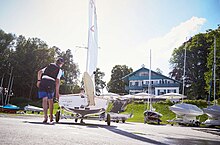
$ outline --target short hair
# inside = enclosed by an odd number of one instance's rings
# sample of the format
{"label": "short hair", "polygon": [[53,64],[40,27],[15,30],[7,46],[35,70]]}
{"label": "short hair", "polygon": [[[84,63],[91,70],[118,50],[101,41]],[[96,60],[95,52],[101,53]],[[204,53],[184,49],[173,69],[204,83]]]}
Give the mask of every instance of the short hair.
{"label": "short hair", "polygon": [[64,63],[64,59],[60,57],[58,58],[57,58],[56,62],[57,64],[61,64]]}

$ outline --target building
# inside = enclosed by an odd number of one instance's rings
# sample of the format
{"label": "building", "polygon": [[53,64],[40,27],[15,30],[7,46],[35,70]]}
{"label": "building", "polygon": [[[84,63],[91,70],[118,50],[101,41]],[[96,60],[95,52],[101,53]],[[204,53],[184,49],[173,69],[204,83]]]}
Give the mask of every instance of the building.
{"label": "building", "polygon": [[[149,69],[148,69],[143,66],[143,67],[134,72],[127,75],[128,76],[123,77],[123,80],[127,82],[128,86],[125,87],[126,91],[130,92],[128,93],[130,94],[134,94],[142,92],[144,92],[148,93],[149,79]],[[158,95],[174,92],[172,93],[179,93],[179,88],[181,83],[178,81],[163,75],[153,71],[151,71],[151,94]]]}

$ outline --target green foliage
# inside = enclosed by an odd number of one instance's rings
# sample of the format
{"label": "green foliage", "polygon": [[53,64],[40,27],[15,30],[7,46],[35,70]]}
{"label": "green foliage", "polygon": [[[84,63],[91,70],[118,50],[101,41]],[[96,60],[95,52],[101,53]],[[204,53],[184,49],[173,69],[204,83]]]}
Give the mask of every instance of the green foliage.
{"label": "green foliage", "polygon": [[99,67],[98,69],[97,67],[95,74],[95,88],[96,92],[100,94],[101,93],[100,89],[102,89],[106,86],[106,82],[104,81],[103,80],[104,75],[105,77],[105,73],[100,71]]}
{"label": "green foliage", "polygon": [[[139,122],[144,123],[144,116],[143,112],[146,110],[147,106],[147,104],[141,103],[142,104],[138,103],[134,103],[134,102],[128,105],[127,106],[125,112],[122,113],[128,113],[128,114],[132,112],[133,112],[133,118],[128,119],[127,121],[134,122]],[[172,119],[175,117],[175,114],[169,110],[169,106],[170,102],[159,102],[157,103],[153,103],[153,107],[155,108],[157,112],[161,113],[163,116],[161,117],[162,123],[162,124],[166,124],[167,122],[167,120]]]}
{"label": "green foliage", "polygon": [[37,72],[41,69],[45,67],[50,63],[55,62],[56,57],[59,56],[64,58],[65,62],[63,69],[65,73],[65,77],[61,83],[62,87],[65,90],[64,93],[74,92],[70,89],[73,89],[76,84],[79,73],[78,67],[73,61],[73,57],[70,50],[64,51],[66,52],[61,52],[59,48],[55,47],[50,48],[46,43],[38,38],[30,38],[26,39],[25,37],[21,35],[17,37],[14,35],[6,33],[0,29],[0,77],[3,78],[3,87],[8,87],[8,81],[10,76],[10,71],[13,70],[12,74],[11,74],[14,78],[13,91],[16,97],[19,97],[31,99],[35,99],[37,94],[37,89],[36,85],[37,79]]}
{"label": "green foliage", "polygon": [[23,108],[29,104],[30,105],[37,106],[38,107],[42,107],[42,100],[40,99],[36,100],[32,100],[28,98],[18,97],[12,97],[10,101],[11,104],[18,106],[23,109]]}
{"label": "green foliage", "polygon": [[109,88],[109,92],[120,94],[124,94],[127,93],[125,89],[125,85],[126,86],[128,82],[125,82],[121,79],[124,77],[132,72],[133,72],[132,68],[129,68],[125,65],[117,65],[114,67],[113,68],[111,72],[111,80],[108,82],[107,87]]}
{"label": "green foliage", "polygon": [[58,55],[58,57],[62,57],[64,60],[64,66],[63,64],[62,68],[64,72],[64,76],[63,81],[64,79],[65,84],[77,84],[76,80],[75,82],[74,83],[74,79],[75,81],[79,75],[81,73],[79,72],[78,65],[73,62],[73,56],[70,49],[66,50],[65,52],[61,52],[59,48],[55,47],[53,47],[56,51],[56,52]]}
{"label": "green foliage", "polygon": [[64,72],[64,77],[62,77],[60,89],[60,93],[63,94],[68,94],[72,93],[79,92],[80,89],[77,83],[77,77],[78,77],[80,73],[78,67],[78,65],[73,62],[73,56],[70,49],[69,51],[69,49],[64,52],[61,52],[59,48],[55,47],[53,47],[53,48],[58,55],[58,57],[62,57],[64,60],[64,66],[63,64],[62,69]]}
{"label": "green foliage", "polygon": [[200,108],[206,108],[208,105],[206,101],[204,100],[184,100],[184,103],[192,104],[198,106]]}
{"label": "green foliage", "polygon": [[106,112],[110,112],[113,107],[113,103],[110,102],[108,105]]}
{"label": "green foliage", "polygon": [[[194,36],[186,42],[182,44],[179,48],[175,48],[173,52],[172,56],[170,60],[170,64],[172,65],[173,69],[170,73],[171,77],[177,80],[182,81],[183,72],[184,64],[184,52],[186,48],[186,80],[185,78],[186,84],[185,83],[186,88],[186,95],[191,99],[206,99],[209,93],[210,86],[210,82],[212,79],[213,56],[214,44],[214,36],[216,36],[216,48],[217,52],[216,57],[217,55],[216,64],[217,65],[216,70],[217,74],[216,75],[218,80],[219,80],[220,73],[219,68],[220,70],[220,61],[219,57],[220,59],[220,27],[219,27],[215,30],[210,30],[203,34],[198,34]],[[219,96],[220,94],[220,87],[216,87],[217,91],[217,96]],[[219,81],[216,82],[216,86],[220,86],[220,82]]]}
{"label": "green foliage", "polygon": [[217,104],[220,105],[220,98],[217,99]]}
{"label": "green foliage", "polygon": [[133,117],[128,119],[127,121],[130,122],[139,122],[143,123],[144,121],[144,115],[143,113],[147,105],[145,104],[141,104],[133,102],[130,104],[128,104],[124,113],[125,113],[129,114],[133,112]]}
{"label": "green foliage", "polygon": [[158,112],[162,114],[163,116],[161,118],[162,122],[160,123],[165,124],[167,124],[167,120],[171,120],[171,119],[175,118],[176,114],[171,111],[170,111],[169,107],[173,105],[171,102],[164,102],[166,103],[162,102],[157,102],[159,103],[154,103],[153,106],[156,110]]}

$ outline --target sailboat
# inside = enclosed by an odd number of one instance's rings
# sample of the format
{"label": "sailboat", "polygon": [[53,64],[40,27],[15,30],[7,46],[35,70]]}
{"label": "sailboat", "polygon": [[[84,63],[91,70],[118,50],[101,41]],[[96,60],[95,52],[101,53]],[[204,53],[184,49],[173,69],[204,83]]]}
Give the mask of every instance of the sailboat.
{"label": "sailboat", "polygon": [[186,59],[186,48],[185,46],[184,62],[184,66],[183,79],[183,83],[182,98],[182,102],[180,104],[176,104],[170,107],[170,110],[176,114],[176,118],[175,118],[171,120],[167,120],[168,122],[173,123],[185,124],[185,125],[187,124],[199,126],[200,125],[200,121],[196,119],[196,117],[203,114],[203,110],[199,108],[195,105],[191,104],[183,103],[184,90],[185,86],[185,75]]}
{"label": "sailboat", "polygon": [[[73,94],[61,95],[59,100],[59,104],[60,108],[64,110],[72,113],[71,117],[77,122],[78,119],[81,119],[81,123],[83,123],[82,119],[96,119],[94,118],[95,114],[100,116],[95,118],[99,120],[105,120],[109,126],[110,124],[110,114],[106,114],[105,112],[108,106],[109,100],[103,97],[95,95],[94,80],[94,73],[96,70],[97,60],[98,46],[97,25],[97,20],[96,9],[95,0],[89,0],[89,19],[88,40],[87,56],[86,67],[86,71],[83,75],[84,87],[85,92],[82,92],[78,94]],[[58,122],[60,118],[65,118],[68,116],[62,116],[62,111],[59,110],[56,114],[56,122]]]}
{"label": "sailboat", "polygon": [[[214,79],[214,105],[210,106],[207,106],[209,107],[203,109],[204,113],[206,113],[207,114],[209,118],[204,122],[202,122],[208,126],[213,126],[218,125],[219,127],[220,123],[220,106],[216,104],[216,38],[215,36],[214,43],[214,60],[213,71],[214,77],[213,75]],[[211,94],[211,87],[210,89],[210,96]],[[210,97],[209,100],[207,101],[210,101]]]}
{"label": "sailboat", "polygon": [[144,123],[151,122],[160,124],[161,120],[160,119],[162,116],[163,115],[159,113],[155,111],[155,110],[152,106],[152,97],[154,97],[154,96],[151,91],[151,49],[150,52],[150,62],[149,77],[148,90],[149,98],[148,96],[148,101],[147,110],[144,111]]}
{"label": "sailboat", "polygon": [[[7,89],[2,87],[3,83],[3,81],[4,77],[2,77],[1,83],[0,90],[2,97],[2,106],[0,106],[2,112],[11,113],[15,113],[21,108],[15,105],[10,104],[9,101],[10,103],[10,98],[13,94],[12,91],[12,89],[14,78],[12,75],[13,68],[11,68],[10,76],[8,85]],[[5,97],[5,101],[4,99]]]}

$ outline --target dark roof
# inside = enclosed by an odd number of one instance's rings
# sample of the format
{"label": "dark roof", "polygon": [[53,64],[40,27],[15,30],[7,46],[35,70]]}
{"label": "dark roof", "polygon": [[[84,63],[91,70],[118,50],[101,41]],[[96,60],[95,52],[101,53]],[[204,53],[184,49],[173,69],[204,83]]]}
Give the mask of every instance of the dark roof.
{"label": "dark roof", "polygon": [[[148,69],[144,67],[141,68],[123,77],[122,79],[125,80],[132,76],[133,75],[134,75],[139,72],[141,71],[145,71],[145,70],[149,72],[149,69]],[[176,82],[181,83],[180,81],[173,79],[161,74],[151,70],[151,72],[156,74],[162,77],[172,80]]]}

